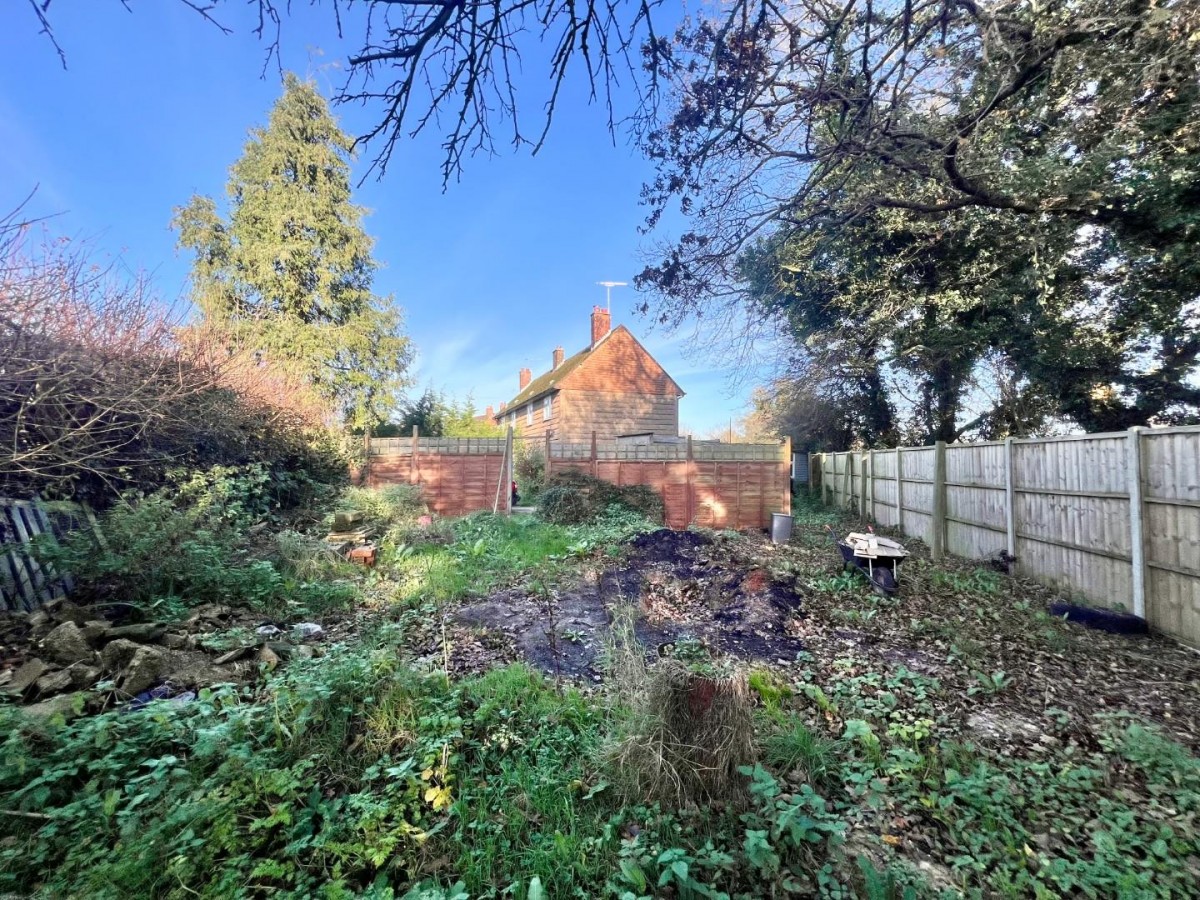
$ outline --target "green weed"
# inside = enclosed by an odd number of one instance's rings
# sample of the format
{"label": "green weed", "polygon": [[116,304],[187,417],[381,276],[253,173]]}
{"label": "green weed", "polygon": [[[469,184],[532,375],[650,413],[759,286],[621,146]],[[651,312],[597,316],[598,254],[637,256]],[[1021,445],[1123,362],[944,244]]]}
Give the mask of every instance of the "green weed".
{"label": "green weed", "polygon": [[816,733],[795,717],[789,717],[783,727],[768,736],[763,743],[764,762],[778,771],[788,773],[799,767],[804,772],[808,780],[815,784],[824,783],[834,778],[838,771],[841,749],[839,742],[828,739]]}
{"label": "green weed", "polygon": [[815,590],[828,593],[861,593],[866,584],[856,573],[849,571],[843,571],[836,575],[817,578],[810,580],[810,587]]}
{"label": "green weed", "polygon": [[979,672],[974,672],[975,683],[968,688],[968,695],[980,694],[991,695],[1000,693],[1012,685],[1012,678],[1003,671],[998,670],[991,673]]}
{"label": "green weed", "polygon": [[1003,583],[1000,574],[989,569],[981,568],[975,568],[967,574],[941,569],[933,569],[930,574],[930,579],[935,586],[948,588],[959,592],[992,595],[999,594]]}

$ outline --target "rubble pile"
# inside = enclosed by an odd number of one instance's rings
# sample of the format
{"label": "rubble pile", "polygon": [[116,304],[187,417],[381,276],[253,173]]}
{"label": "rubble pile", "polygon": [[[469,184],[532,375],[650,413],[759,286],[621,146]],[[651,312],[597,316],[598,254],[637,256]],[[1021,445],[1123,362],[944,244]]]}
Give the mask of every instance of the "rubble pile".
{"label": "rubble pile", "polygon": [[25,704],[26,713],[40,717],[61,713],[67,717],[125,702],[171,698],[183,700],[194,699],[196,690],[217,683],[238,683],[250,680],[263,664],[270,669],[288,657],[308,657],[318,654],[324,628],[312,622],[288,628],[272,624],[254,626],[262,621],[223,605],[209,604],[196,608],[184,623],[111,621],[97,608],[76,605],[59,598],[31,612],[10,612],[0,615],[0,691],[14,702]]}

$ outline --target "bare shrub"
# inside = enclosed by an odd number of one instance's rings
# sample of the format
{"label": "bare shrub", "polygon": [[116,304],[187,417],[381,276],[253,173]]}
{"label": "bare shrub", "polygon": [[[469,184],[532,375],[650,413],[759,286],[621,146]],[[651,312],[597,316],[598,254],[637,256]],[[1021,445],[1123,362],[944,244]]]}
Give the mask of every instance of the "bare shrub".
{"label": "bare shrub", "polygon": [[180,312],[156,299],[144,278],[122,274],[115,266],[98,265],[87,249],[62,239],[28,247],[27,232],[9,232],[0,249],[0,482],[0,493],[78,499],[103,505],[128,488],[148,490],[160,485],[171,467],[233,465],[267,460],[294,469],[337,468],[331,457],[318,465],[310,439],[323,418],[303,386],[254,354],[232,346],[200,327],[179,328]]}

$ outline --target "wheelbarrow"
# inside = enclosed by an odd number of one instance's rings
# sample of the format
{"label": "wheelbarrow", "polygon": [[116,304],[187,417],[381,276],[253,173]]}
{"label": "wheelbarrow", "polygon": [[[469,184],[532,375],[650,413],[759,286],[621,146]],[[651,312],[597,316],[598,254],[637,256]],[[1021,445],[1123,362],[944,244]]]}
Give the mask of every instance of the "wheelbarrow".
{"label": "wheelbarrow", "polygon": [[852,566],[864,574],[875,591],[882,596],[893,596],[899,587],[897,567],[909,554],[900,544],[888,538],[877,536],[873,532],[848,534],[845,539],[838,538],[830,527],[826,525],[826,530],[834,541],[842,557],[844,569]]}

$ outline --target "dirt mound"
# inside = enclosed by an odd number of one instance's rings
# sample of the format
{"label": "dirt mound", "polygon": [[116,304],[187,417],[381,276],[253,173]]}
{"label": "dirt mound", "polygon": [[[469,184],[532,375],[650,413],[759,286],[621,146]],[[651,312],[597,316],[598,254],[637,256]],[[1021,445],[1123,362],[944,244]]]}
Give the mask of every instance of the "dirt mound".
{"label": "dirt mound", "polygon": [[711,544],[711,539],[701,533],[690,531],[675,531],[668,529],[662,529],[638,535],[629,543],[634,555],[642,562],[652,562],[675,563],[687,561],[696,550]]}
{"label": "dirt mound", "polygon": [[[462,606],[455,615],[456,624],[474,630],[500,663],[518,655],[543,672],[598,681],[604,671],[602,656],[614,611],[634,611],[634,635],[651,656],[683,640],[697,641],[714,651],[749,661],[792,662],[805,647],[796,633],[803,616],[800,597],[792,586],[775,580],[763,568],[744,573],[704,534],[663,529],[638,536],[630,544],[631,551],[623,565],[600,573],[548,598],[531,595],[520,589],[508,590]],[[482,641],[463,637],[451,646],[451,665],[466,671],[480,667],[477,650]]]}

